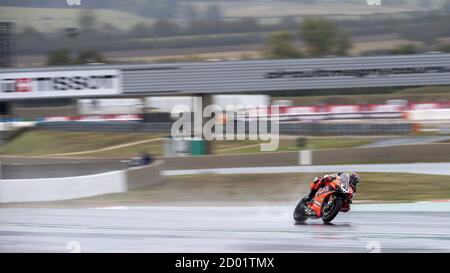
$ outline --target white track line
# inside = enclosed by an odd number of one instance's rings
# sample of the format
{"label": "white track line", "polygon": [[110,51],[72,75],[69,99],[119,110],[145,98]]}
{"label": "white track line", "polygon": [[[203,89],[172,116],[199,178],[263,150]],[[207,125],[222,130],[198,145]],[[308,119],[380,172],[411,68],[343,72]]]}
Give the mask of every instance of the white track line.
{"label": "white track line", "polygon": [[107,147],[98,149],[83,151],[78,152],[62,153],[54,154],[44,155],[41,157],[46,157],[63,156],[74,155],[87,154],[112,150],[126,147],[133,146],[146,143],[154,142],[162,140],[162,138],[156,138],[154,139],[150,139],[144,140],[128,143],[112,146]]}
{"label": "white track line", "polygon": [[323,165],[301,166],[260,167],[228,168],[195,169],[175,170],[166,170],[161,172],[162,175],[167,176],[185,175],[208,174],[255,174],[278,173],[305,173],[328,172],[350,171],[363,172],[399,173],[429,174],[432,175],[450,175],[450,162],[443,163],[419,163],[397,164],[365,164],[343,165]]}

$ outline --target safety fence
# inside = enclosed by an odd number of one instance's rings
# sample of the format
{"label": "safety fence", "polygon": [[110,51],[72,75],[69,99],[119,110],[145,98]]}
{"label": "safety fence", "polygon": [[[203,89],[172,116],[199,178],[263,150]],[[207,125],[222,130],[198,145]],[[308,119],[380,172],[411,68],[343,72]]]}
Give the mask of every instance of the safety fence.
{"label": "safety fence", "polygon": [[412,132],[414,129],[414,124],[408,123],[347,123],[349,124],[341,123],[307,123],[305,124],[295,123],[289,124],[280,124],[280,133],[287,134],[295,134],[318,135],[364,135],[387,134],[404,134]]}
{"label": "safety fence", "polygon": [[[406,134],[411,132],[415,129],[414,124],[408,123],[279,123],[279,134],[307,135],[364,135],[387,134]],[[37,124],[37,128],[51,130],[74,131],[95,131],[118,132],[159,132],[170,133],[172,127],[172,123],[153,123],[131,122],[80,122],[64,121],[62,122],[42,122]],[[249,123],[241,124],[247,134],[249,130]],[[271,123],[267,122],[267,128],[268,132],[272,132]],[[238,128],[237,123],[234,128]]]}
{"label": "safety fence", "polygon": [[71,121],[63,121],[61,122],[44,122],[38,123],[36,127],[40,129],[56,130],[69,131],[94,131],[117,132],[170,132],[171,126],[172,128],[172,123],[154,123],[132,122],[93,122]]}

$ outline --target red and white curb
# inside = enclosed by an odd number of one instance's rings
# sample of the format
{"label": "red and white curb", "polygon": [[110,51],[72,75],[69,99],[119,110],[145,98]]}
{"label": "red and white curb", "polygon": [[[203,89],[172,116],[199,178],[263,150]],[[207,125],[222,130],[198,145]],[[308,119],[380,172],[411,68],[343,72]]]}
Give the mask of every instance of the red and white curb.
{"label": "red and white curb", "polygon": [[429,201],[423,201],[415,202],[421,204],[436,203],[445,203],[450,202],[450,200],[433,200]]}

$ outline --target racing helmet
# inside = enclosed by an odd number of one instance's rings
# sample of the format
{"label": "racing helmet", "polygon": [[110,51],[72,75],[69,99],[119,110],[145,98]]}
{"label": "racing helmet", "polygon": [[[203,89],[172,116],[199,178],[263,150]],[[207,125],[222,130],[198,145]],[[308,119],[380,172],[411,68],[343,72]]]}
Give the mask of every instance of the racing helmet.
{"label": "racing helmet", "polygon": [[356,187],[360,181],[360,176],[355,172],[351,172],[350,175],[350,184],[354,187]]}

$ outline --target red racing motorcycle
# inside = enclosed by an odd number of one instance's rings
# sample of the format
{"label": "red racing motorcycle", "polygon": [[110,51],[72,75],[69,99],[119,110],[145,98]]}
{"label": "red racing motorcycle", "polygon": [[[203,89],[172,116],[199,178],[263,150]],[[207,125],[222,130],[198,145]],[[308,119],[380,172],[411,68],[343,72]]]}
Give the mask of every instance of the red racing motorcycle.
{"label": "red racing motorcycle", "polygon": [[314,198],[308,202],[308,198],[304,197],[298,204],[295,209],[293,215],[294,219],[297,223],[301,223],[305,221],[309,218],[322,219],[324,223],[329,223],[335,218],[340,211],[347,212],[354,194],[354,190],[350,185],[350,176],[346,173],[336,177],[336,179],[318,190]]}

